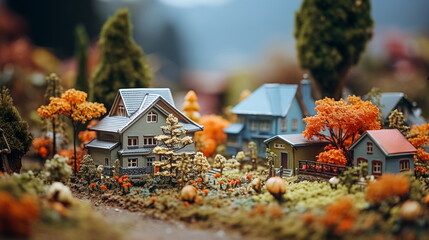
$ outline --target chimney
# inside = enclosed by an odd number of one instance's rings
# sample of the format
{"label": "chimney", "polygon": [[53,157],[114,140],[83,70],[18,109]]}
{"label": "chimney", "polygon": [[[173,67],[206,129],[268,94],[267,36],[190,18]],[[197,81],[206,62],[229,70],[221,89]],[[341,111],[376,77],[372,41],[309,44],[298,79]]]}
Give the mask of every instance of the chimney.
{"label": "chimney", "polygon": [[309,79],[308,78],[308,74],[304,74],[303,77],[303,78],[300,83],[301,92],[302,100],[305,102],[310,101],[308,100],[313,101],[311,95],[311,83]]}

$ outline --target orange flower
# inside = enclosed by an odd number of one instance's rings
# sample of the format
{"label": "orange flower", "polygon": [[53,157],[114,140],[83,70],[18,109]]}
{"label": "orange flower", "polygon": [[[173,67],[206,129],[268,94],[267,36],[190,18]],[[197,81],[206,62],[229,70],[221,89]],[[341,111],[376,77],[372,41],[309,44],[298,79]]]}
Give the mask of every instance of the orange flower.
{"label": "orange flower", "polygon": [[239,184],[242,182],[238,179],[235,179],[235,181],[238,185]]}
{"label": "orange flower", "polygon": [[203,192],[206,196],[208,195],[209,191],[208,189],[204,189]]}
{"label": "orange flower", "polygon": [[248,174],[246,177],[246,179],[250,179],[249,180],[253,178],[253,175],[252,174]]}
{"label": "orange flower", "polygon": [[194,180],[190,180],[190,183],[193,184],[196,182]]}
{"label": "orange flower", "polygon": [[96,183],[91,183],[89,186],[89,187],[94,188],[95,188],[97,187]]}
{"label": "orange flower", "polygon": [[103,185],[101,185],[100,188],[101,188],[103,192],[107,190],[108,189],[107,186]]}
{"label": "orange flower", "polygon": [[214,176],[216,178],[218,178],[222,175],[220,173],[216,173]]}
{"label": "orange flower", "polygon": [[423,198],[424,203],[429,204],[429,194],[427,194],[424,198],[424,200]]}
{"label": "orange flower", "polygon": [[197,178],[197,182],[200,182],[198,183],[202,182],[202,178]]}
{"label": "orange flower", "polygon": [[223,181],[219,181],[220,186],[221,185],[225,183]]}
{"label": "orange flower", "polygon": [[157,201],[157,197],[151,197],[149,200],[151,204],[155,203]]}
{"label": "orange flower", "polygon": [[352,201],[347,198],[339,198],[334,203],[329,206],[324,216],[322,217],[321,222],[326,226],[332,229],[334,233],[338,235],[348,230],[352,227],[355,220],[357,216],[357,212]]}

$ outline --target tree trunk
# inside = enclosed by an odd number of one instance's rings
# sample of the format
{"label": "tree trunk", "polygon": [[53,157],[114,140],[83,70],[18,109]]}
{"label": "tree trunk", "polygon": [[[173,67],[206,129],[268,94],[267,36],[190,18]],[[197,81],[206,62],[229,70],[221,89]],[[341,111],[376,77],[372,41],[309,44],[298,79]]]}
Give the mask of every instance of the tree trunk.
{"label": "tree trunk", "polygon": [[57,153],[56,148],[56,126],[55,122],[56,118],[57,117],[52,118],[52,130],[53,136],[52,134],[53,138],[53,149],[52,156],[53,156]]}

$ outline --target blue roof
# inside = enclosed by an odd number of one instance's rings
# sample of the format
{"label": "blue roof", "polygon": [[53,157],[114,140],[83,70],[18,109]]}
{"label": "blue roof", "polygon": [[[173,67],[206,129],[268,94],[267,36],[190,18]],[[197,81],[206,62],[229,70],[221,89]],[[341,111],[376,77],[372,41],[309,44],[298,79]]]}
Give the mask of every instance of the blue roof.
{"label": "blue roof", "polygon": [[286,116],[297,92],[298,85],[294,84],[264,84],[253,92],[250,96],[237,105],[232,109],[232,113],[237,114],[258,115],[281,116],[283,117]]}
{"label": "blue roof", "polygon": [[224,132],[227,133],[234,134],[238,134],[243,129],[244,125],[241,123],[234,123],[230,125],[224,129]]}
{"label": "blue roof", "polygon": [[385,92],[387,93],[382,93],[380,97],[380,103],[382,106],[381,110],[383,119],[387,119],[390,114],[398,104],[405,96],[404,93],[400,92]]}

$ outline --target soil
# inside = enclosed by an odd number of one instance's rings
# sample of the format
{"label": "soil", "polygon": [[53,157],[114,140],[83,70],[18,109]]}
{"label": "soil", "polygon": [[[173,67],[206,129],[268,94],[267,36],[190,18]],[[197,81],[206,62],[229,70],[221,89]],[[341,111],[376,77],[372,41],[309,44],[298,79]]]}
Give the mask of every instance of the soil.
{"label": "soil", "polygon": [[[93,205],[93,207],[97,212],[101,214],[108,223],[113,226],[121,226],[123,235],[122,239],[133,240],[147,239],[160,240],[175,239],[179,240],[184,239],[224,240],[233,240],[244,239],[239,233],[236,233],[222,229],[211,230],[193,229],[191,225],[186,225],[180,222],[174,221],[167,221],[155,219],[149,215],[142,212],[131,212],[125,209],[102,205],[97,206]],[[90,202],[87,198],[85,201]]]}

